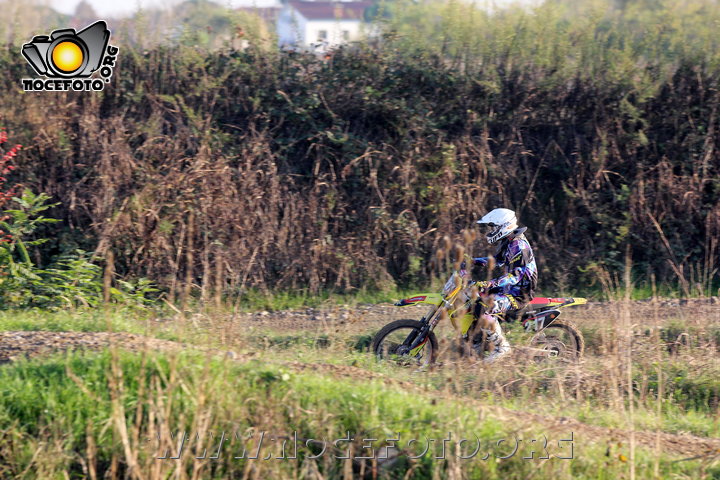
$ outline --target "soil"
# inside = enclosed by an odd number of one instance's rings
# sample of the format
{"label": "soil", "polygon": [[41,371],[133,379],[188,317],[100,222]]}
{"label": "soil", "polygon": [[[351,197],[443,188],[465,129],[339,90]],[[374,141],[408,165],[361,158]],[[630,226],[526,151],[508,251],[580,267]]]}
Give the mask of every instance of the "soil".
{"label": "soil", "polygon": [[[327,329],[336,325],[353,326],[380,325],[402,318],[420,319],[429,309],[429,305],[420,305],[397,307],[390,304],[364,304],[356,307],[338,306],[319,308],[309,308],[291,311],[267,311],[239,314],[234,317],[234,321],[240,321],[252,326],[266,327],[278,330],[286,330]],[[692,299],[664,299],[631,301],[626,305],[633,318],[643,318],[641,324],[650,325],[674,319],[681,321],[690,316],[697,318],[699,314],[710,321],[720,323],[720,297]],[[563,316],[579,323],[597,321],[606,323],[608,318],[619,315],[623,306],[622,302],[597,302],[591,301],[586,304],[561,309]]]}
{"label": "soil", "polygon": [[[38,331],[6,331],[0,333],[0,364],[23,358],[31,358],[61,351],[76,350],[101,350],[114,345],[133,352],[139,352],[147,349],[164,351],[168,352],[184,350],[191,348],[202,351],[210,350],[176,342],[148,337],[130,333],[118,332],[60,332]],[[213,353],[223,353],[237,359],[242,357],[234,352],[227,352],[213,351]]]}

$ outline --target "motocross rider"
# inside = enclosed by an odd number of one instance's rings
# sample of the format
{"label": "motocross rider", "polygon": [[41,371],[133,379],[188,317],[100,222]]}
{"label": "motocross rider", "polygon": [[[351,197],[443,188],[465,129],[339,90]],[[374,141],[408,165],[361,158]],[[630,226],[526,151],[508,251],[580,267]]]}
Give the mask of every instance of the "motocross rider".
{"label": "motocross rider", "polygon": [[[510,346],[503,334],[497,318],[500,313],[508,314],[523,308],[533,299],[537,281],[537,268],[532,249],[525,235],[526,227],[518,228],[517,218],[513,210],[498,208],[489,212],[475,223],[489,228],[486,237],[489,243],[498,245],[494,257],[497,266],[504,267],[506,274],[488,281],[477,282],[477,286],[488,294],[494,294],[494,303],[480,318],[482,311],[480,300],[476,301],[475,314],[488,336],[487,339],[496,346],[486,360],[491,362],[510,352]],[[488,257],[477,257],[472,259],[474,265],[488,265]],[[460,268],[464,270],[465,264]]]}

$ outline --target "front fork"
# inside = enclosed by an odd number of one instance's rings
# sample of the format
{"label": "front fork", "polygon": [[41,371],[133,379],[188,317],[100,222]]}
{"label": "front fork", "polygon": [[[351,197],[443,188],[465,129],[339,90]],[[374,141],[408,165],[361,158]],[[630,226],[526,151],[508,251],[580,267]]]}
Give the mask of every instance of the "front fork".
{"label": "front fork", "polygon": [[[421,319],[423,326],[418,330],[413,330],[408,336],[398,350],[398,354],[407,354],[411,356],[415,356],[419,354],[427,341],[429,333],[435,328],[440,319],[440,312],[442,308],[442,304],[431,309],[426,316]],[[430,321],[426,321],[429,317]]]}
{"label": "front fork", "polygon": [[[469,330],[475,320],[472,302],[468,297],[468,302],[461,308],[454,308],[453,305],[443,298],[441,303],[432,306],[429,312],[420,320],[424,325],[418,330],[413,330],[408,336],[398,350],[398,354],[407,354],[414,356],[419,353],[427,341],[429,333],[433,331],[435,327],[439,322],[443,311],[447,311],[451,322],[454,328],[460,331],[465,338]],[[460,311],[465,313],[461,316],[455,316]]]}

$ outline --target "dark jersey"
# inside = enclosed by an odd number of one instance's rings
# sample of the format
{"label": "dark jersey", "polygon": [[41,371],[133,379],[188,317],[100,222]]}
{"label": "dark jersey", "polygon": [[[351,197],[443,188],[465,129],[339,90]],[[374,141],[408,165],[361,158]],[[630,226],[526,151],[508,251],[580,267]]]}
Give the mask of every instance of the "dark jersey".
{"label": "dark jersey", "polygon": [[[497,266],[504,267],[505,274],[490,281],[496,293],[510,294],[524,302],[529,302],[534,296],[538,275],[537,267],[532,249],[524,234],[525,228],[521,228],[516,230],[508,237],[502,241],[494,257]],[[487,263],[487,258],[475,258],[475,264],[482,264]]]}

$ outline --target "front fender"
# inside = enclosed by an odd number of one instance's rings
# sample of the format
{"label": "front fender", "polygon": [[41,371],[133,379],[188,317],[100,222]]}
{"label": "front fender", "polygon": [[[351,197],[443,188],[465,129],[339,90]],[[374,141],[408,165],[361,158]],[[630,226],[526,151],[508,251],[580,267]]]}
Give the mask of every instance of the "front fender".
{"label": "front fender", "polygon": [[417,294],[405,299],[403,299],[395,303],[394,305],[403,307],[404,306],[415,305],[423,303],[425,304],[438,305],[442,302],[442,298],[441,294],[435,293],[424,293],[420,294]]}

